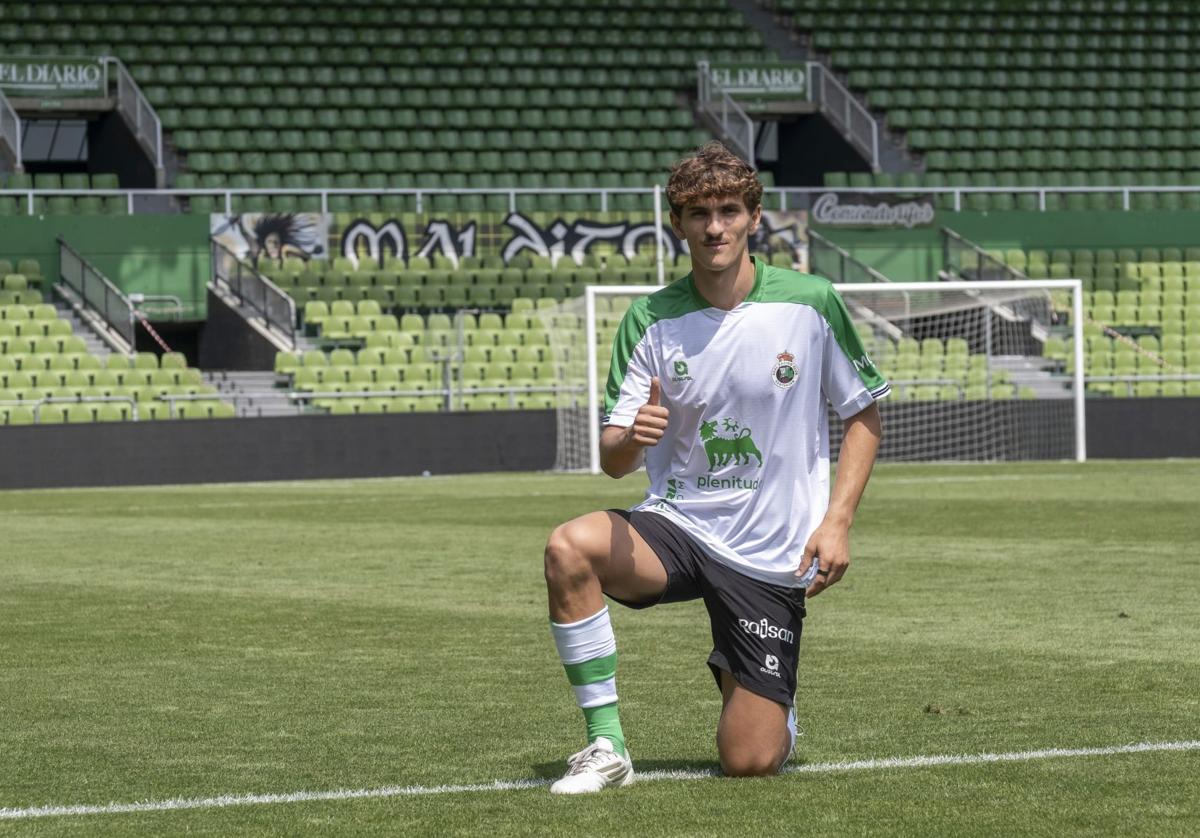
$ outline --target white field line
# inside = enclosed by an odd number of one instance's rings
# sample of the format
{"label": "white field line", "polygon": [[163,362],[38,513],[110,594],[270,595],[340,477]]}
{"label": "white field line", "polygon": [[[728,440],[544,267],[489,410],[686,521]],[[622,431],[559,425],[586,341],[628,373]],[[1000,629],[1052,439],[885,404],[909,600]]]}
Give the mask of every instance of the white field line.
{"label": "white field line", "polygon": [[[116,492],[128,490],[147,491],[160,491],[165,495],[191,490],[229,488],[299,489],[313,491],[346,491],[378,487],[380,483],[477,476],[473,475],[435,475],[431,478],[411,477],[360,479],[354,482],[333,480],[309,481],[283,481],[267,483],[216,484],[122,487],[104,491]],[[904,477],[889,477],[886,468],[876,468],[872,477],[873,484],[885,483],[890,485],[1022,482],[1050,480],[1057,481],[1076,481],[1090,478],[1081,474],[1055,474],[939,475]],[[357,494],[352,497],[334,498],[284,498],[254,501],[253,509],[283,509],[343,504],[360,505],[368,501],[395,501],[393,494]],[[249,506],[245,501],[216,501],[173,504],[167,502],[144,505],[116,506],[106,511],[114,514],[167,513],[178,511],[231,509],[242,510]],[[27,517],[32,513],[25,509],[0,509],[0,516]],[[75,489],[44,489],[31,491],[51,493],[58,492],[87,491]],[[537,497],[544,493],[526,491],[523,495]],[[58,516],[61,512],[45,513]]]}
{"label": "white field line", "polygon": [[935,476],[919,477],[889,477],[885,471],[877,471],[872,479],[877,482],[891,484],[941,484],[964,483],[989,483],[1005,481],[1068,480],[1082,480],[1086,476],[1079,474],[1016,474],[986,475]]}
{"label": "white field line", "polygon": [[[99,805],[68,805],[21,808],[0,808],[0,820],[21,820],[34,818],[138,813],[223,808],[237,806],[404,797],[523,790],[548,786],[551,779],[522,779],[510,781],[495,780],[487,783],[432,786],[392,786],[364,789],[264,794],[230,794],[207,798],[177,798],[153,801]],[[785,768],[785,774],[827,774],[844,772],[1024,762],[1037,760],[1105,756],[1159,752],[1200,751],[1200,739],[1176,742],[1142,743],[1107,747],[1057,748],[1016,752],[902,757],[827,763],[801,764]],[[664,770],[637,773],[637,782],[669,780],[686,781],[718,777],[716,770]]]}

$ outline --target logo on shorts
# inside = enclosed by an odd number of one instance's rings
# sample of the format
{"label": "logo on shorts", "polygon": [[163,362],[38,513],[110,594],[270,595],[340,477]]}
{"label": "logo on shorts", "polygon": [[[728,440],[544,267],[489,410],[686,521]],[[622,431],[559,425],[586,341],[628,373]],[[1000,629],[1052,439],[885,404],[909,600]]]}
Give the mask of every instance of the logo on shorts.
{"label": "logo on shorts", "polygon": [[760,667],[760,672],[779,678],[783,677],[779,674],[779,660],[776,656],[767,654],[764,660],[765,667]]}
{"label": "logo on shorts", "polygon": [[776,639],[789,644],[794,643],[794,632],[788,629],[773,625],[765,617],[758,621],[752,622],[743,618],[739,618],[738,622],[744,632],[765,639]]}
{"label": "logo on shorts", "polygon": [[772,371],[772,378],[774,385],[786,390],[795,384],[797,377],[797,368],[794,362],[795,356],[785,350],[776,356],[777,362]]}

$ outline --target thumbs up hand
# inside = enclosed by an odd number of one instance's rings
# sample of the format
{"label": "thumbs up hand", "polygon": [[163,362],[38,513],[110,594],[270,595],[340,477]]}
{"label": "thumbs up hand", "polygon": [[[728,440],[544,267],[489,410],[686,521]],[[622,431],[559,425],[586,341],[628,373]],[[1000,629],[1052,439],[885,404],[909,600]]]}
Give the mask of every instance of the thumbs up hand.
{"label": "thumbs up hand", "polygon": [[663,436],[667,427],[669,418],[669,410],[661,405],[661,383],[659,377],[652,377],[650,384],[650,390],[648,400],[638,411],[630,428],[630,440],[638,446],[655,446]]}

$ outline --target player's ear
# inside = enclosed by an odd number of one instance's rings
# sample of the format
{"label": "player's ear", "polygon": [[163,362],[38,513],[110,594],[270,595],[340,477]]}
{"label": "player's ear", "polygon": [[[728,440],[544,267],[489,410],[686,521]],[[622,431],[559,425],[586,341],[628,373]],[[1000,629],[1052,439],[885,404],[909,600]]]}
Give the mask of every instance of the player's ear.
{"label": "player's ear", "polygon": [[751,218],[748,232],[752,235],[757,232],[761,221],[762,207],[760,203],[751,214]]}
{"label": "player's ear", "polygon": [[673,208],[669,212],[669,220],[673,231],[678,239],[685,242],[686,238],[681,225],[681,219],[678,213]]}

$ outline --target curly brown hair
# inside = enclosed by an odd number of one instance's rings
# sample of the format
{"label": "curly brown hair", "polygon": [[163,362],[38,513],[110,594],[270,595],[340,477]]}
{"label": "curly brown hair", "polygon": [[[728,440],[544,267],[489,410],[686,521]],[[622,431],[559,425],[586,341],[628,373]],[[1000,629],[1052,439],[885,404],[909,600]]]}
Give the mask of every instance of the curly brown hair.
{"label": "curly brown hair", "polygon": [[686,205],[715,197],[736,196],[741,198],[748,211],[752,213],[760,206],[763,188],[754,169],[720,142],[713,140],[678,161],[672,169],[666,189],[667,200],[673,213],[679,216]]}

